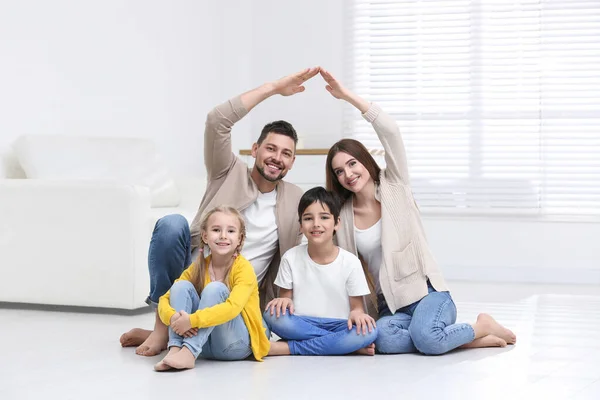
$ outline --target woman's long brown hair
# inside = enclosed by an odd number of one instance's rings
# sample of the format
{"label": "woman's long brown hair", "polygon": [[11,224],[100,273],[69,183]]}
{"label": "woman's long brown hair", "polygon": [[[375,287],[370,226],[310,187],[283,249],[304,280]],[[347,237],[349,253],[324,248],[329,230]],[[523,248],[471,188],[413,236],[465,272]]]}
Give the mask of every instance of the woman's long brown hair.
{"label": "woman's long brown hair", "polygon": [[353,139],[342,139],[333,145],[329,150],[326,161],[326,186],[327,190],[331,191],[338,195],[344,201],[348,199],[353,193],[342,186],[339,181],[333,169],[332,163],[334,156],[340,152],[346,153],[354,158],[366,168],[375,183],[379,183],[379,177],[381,169],[367,149],[361,142]]}

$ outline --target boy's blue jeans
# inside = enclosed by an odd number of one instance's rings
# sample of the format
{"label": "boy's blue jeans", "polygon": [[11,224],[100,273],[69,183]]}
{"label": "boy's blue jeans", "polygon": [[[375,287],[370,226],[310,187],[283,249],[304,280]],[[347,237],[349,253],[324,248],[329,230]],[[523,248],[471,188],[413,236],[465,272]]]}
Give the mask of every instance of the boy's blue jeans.
{"label": "boy's blue jeans", "polygon": [[292,355],[341,355],[348,354],[365,347],[374,342],[377,336],[377,328],[365,335],[357,334],[355,326],[349,331],[346,319],[321,318],[292,315],[287,312],[278,318],[267,310],[262,316],[271,330],[281,338],[288,341],[289,348]]}
{"label": "boy's blue jeans", "polygon": [[376,322],[379,331],[376,343],[377,352],[387,354],[393,354],[418,352],[429,355],[440,355],[473,341],[475,337],[475,332],[471,325],[464,323],[456,324],[456,307],[449,292],[438,292],[428,283],[429,294],[419,301],[397,310],[393,315],[380,295],[379,304],[380,319]]}
{"label": "boy's blue jeans", "polygon": [[[187,338],[178,335],[169,327],[169,338],[168,347],[175,346],[179,347],[186,346],[196,358],[200,355],[204,358],[223,360],[243,360],[251,354],[250,339],[248,330],[240,314],[232,320],[221,325],[199,329],[197,335]],[[185,281],[179,281],[172,286],[170,294],[170,304],[178,312],[183,310],[190,315],[199,309],[203,309],[224,302],[228,298],[230,293],[226,285],[220,282],[212,282],[205,286],[200,297],[191,282]]]}

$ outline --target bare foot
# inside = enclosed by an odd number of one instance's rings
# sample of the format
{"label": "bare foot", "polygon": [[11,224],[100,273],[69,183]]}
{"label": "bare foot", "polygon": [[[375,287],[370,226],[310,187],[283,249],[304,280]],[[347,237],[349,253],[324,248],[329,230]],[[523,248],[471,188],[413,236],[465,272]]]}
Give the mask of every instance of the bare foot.
{"label": "bare foot", "polygon": [[475,339],[474,341],[459,347],[462,348],[474,348],[495,347],[507,347],[507,342],[503,339],[493,335],[488,335],[481,338]]}
{"label": "bare foot", "polygon": [[500,338],[504,340],[508,344],[516,344],[516,335],[510,330],[506,328],[501,325],[493,318],[488,314],[482,313],[478,315],[476,324],[480,324],[490,334]]}
{"label": "bare foot", "polygon": [[[165,360],[163,359],[154,366],[155,371],[161,372],[169,370],[173,369],[172,368],[171,366],[163,362]],[[175,354],[181,350],[181,348],[179,347],[171,347],[166,357],[165,358],[174,354]]]}
{"label": "bare foot", "polygon": [[164,334],[161,332],[153,331],[148,337],[141,345],[136,348],[136,354],[149,357],[157,355],[167,348],[168,338],[168,333]]}
{"label": "bare foot", "polygon": [[169,353],[161,362],[173,368],[178,369],[189,369],[194,368],[196,359],[195,357],[188,348],[184,346],[181,350],[173,353],[169,352]]}
{"label": "bare foot", "polygon": [[154,370],[158,372],[162,372],[167,371],[173,369],[172,367],[165,363],[161,360],[161,361],[154,365]]}
{"label": "bare foot", "polygon": [[149,336],[152,332],[152,331],[139,328],[134,328],[129,331],[123,334],[120,338],[120,342],[122,347],[127,347],[138,346],[142,344]]}
{"label": "bare foot", "polygon": [[270,348],[268,353],[267,356],[273,356],[288,355],[292,354],[290,352],[288,343],[284,341],[278,341],[274,342],[270,342]]}
{"label": "bare foot", "polygon": [[361,355],[374,356],[375,354],[375,343],[373,343],[363,348],[358,350],[354,352],[354,354]]}

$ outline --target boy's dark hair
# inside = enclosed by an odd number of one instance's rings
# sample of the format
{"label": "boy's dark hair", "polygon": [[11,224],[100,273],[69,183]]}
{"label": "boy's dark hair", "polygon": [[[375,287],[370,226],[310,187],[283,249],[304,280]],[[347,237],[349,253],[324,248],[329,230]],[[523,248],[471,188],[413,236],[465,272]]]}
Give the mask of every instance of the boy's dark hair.
{"label": "boy's dark hair", "polygon": [[310,189],[304,193],[299,202],[298,209],[298,217],[301,224],[302,215],[309,206],[318,201],[322,206],[327,205],[329,211],[333,216],[336,223],[340,214],[341,208],[338,196],[322,187],[318,186]]}
{"label": "boy's dark hair", "polygon": [[290,123],[282,120],[274,121],[265,125],[261,132],[257,142],[258,146],[263,142],[269,133],[274,133],[279,134],[290,137],[294,140],[294,144],[297,145],[298,139],[296,131]]}

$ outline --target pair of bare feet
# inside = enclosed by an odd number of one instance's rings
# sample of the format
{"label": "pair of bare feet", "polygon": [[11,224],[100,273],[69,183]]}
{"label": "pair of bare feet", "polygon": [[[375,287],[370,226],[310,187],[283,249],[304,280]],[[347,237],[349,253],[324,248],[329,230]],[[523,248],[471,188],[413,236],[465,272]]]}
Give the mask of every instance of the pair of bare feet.
{"label": "pair of bare feet", "polygon": [[477,322],[473,325],[476,335],[481,334],[482,336],[465,345],[461,346],[461,348],[471,348],[494,347],[505,347],[516,343],[516,335],[510,330],[501,325],[492,317],[488,314],[482,313],[477,316]]}
{"label": "pair of bare feet", "polygon": [[[168,338],[167,332],[162,332],[157,330],[153,331],[138,328],[134,328],[122,335],[120,339],[122,347],[131,347],[138,346],[136,350],[136,354],[149,357],[158,355],[167,348]],[[196,359],[189,349],[185,346],[181,348],[177,347],[171,347],[164,359],[154,365],[154,369],[161,372],[173,369],[189,369],[194,367]]]}
{"label": "pair of bare feet", "polygon": [[171,347],[169,351],[165,357],[159,363],[155,364],[154,369],[159,372],[168,371],[168,370],[177,369],[177,370],[188,369],[194,368],[195,364],[196,357],[192,353],[187,347],[183,346],[184,347]]}

